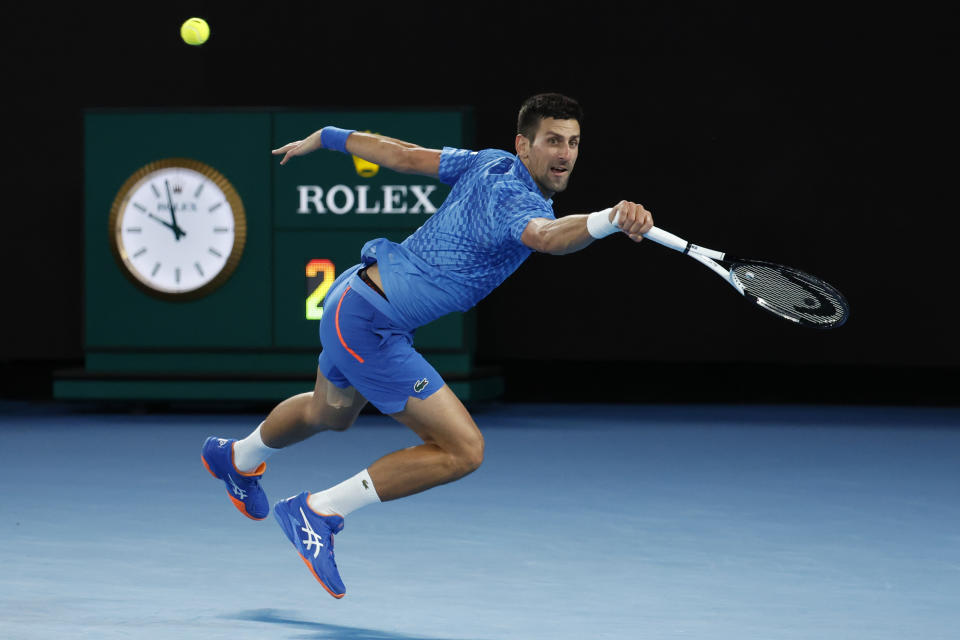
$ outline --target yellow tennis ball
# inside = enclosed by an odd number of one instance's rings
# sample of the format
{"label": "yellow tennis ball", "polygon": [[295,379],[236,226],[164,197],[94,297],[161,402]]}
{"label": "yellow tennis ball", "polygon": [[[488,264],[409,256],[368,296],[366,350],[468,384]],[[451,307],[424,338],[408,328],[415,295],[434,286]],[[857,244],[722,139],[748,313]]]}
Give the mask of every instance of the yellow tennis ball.
{"label": "yellow tennis ball", "polygon": [[182,25],[180,31],[181,37],[187,44],[196,46],[201,45],[209,39],[210,31],[209,26],[205,20],[201,18],[193,17],[186,20]]}

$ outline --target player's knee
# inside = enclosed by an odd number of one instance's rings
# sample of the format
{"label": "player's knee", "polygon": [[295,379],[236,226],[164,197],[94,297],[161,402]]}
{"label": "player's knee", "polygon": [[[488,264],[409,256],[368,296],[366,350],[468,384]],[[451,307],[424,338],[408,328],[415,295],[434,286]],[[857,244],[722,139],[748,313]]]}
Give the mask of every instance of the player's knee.
{"label": "player's knee", "polygon": [[303,422],[310,428],[315,431],[323,431],[323,413],[315,401],[309,404],[304,411]]}
{"label": "player's knee", "polygon": [[485,443],[482,435],[478,432],[462,444],[464,445],[458,450],[454,460],[455,472],[458,477],[464,476],[478,469],[482,464],[484,457]]}
{"label": "player's knee", "polygon": [[352,424],[352,414],[348,412],[334,410],[330,407],[318,402],[311,402],[305,410],[303,420],[306,425],[314,431],[318,432],[330,430],[339,431],[343,431],[349,428]]}

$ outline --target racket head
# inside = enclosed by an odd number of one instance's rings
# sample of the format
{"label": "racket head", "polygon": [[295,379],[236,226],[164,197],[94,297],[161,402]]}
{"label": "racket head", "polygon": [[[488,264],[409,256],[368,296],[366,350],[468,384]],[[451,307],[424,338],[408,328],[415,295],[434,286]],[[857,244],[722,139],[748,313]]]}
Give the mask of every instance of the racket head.
{"label": "racket head", "polygon": [[803,271],[787,266],[769,262],[728,257],[726,261],[730,266],[730,273],[742,285],[744,296],[763,310],[803,326],[821,329],[829,329],[841,326],[847,321],[850,311],[849,305],[844,295],[833,286],[821,279]]}

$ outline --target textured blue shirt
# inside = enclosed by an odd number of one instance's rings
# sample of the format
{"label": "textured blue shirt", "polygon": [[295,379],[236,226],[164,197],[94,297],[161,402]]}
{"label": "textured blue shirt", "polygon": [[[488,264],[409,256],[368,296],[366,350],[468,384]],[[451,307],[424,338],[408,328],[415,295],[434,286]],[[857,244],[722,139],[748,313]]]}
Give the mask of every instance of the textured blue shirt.
{"label": "textured blue shirt", "polygon": [[445,147],[440,158],[439,177],[442,182],[452,185],[452,190],[438,211],[399,245],[380,237],[365,244],[361,253],[363,264],[378,262],[382,282],[398,320],[407,330],[419,327],[455,310],[466,311],[483,299],[519,267],[532,251],[521,242],[522,233],[532,218],[555,219],[551,199],[545,199],[520,159],[505,151],[489,149],[476,152]]}

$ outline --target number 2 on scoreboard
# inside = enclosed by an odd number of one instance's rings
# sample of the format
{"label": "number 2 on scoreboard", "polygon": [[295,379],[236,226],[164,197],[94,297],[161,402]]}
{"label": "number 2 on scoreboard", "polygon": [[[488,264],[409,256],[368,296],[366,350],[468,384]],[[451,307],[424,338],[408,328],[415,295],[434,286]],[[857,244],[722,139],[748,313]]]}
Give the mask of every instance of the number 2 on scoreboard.
{"label": "number 2 on scoreboard", "polygon": [[306,266],[307,289],[308,295],[306,301],[306,320],[320,320],[323,313],[323,302],[335,279],[335,267],[332,261],[325,259],[311,259]]}

